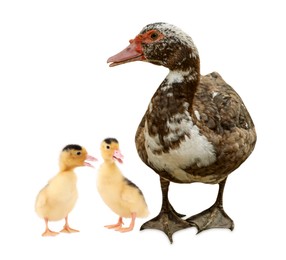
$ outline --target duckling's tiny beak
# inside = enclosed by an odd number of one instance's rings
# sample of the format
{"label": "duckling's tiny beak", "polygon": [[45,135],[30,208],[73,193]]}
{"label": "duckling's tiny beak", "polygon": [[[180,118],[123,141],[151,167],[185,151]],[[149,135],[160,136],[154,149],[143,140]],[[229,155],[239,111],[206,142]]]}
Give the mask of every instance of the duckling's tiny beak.
{"label": "duckling's tiny beak", "polygon": [[[86,160],[89,161],[98,161],[96,158],[90,155],[87,155]],[[93,167],[94,169],[94,166],[88,162],[85,161],[84,163],[84,167],[85,166]]]}
{"label": "duckling's tiny beak", "polygon": [[120,150],[115,150],[113,156],[113,158],[119,162],[119,163],[123,163],[123,159],[124,157],[121,152]]}

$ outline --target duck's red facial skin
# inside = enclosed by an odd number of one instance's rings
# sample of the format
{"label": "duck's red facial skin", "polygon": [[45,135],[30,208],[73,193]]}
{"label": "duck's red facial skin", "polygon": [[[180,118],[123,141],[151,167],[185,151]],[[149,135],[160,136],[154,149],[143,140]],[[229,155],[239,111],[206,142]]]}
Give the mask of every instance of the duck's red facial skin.
{"label": "duck's red facial skin", "polygon": [[107,62],[111,64],[109,66],[111,67],[130,62],[135,61],[143,61],[147,59],[144,55],[142,44],[149,44],[160,40],[165,36],[156,30],[151,30],[147,32],[146,33],[137,35],[134,39],[129,40],[130,45],[122,51],[115,55],[109,58]]}
{"label": "duck's red facial skin", "polygon": [[134,40],[140,43],[147,44],[152,43],[158,41],[159,41],[164,38],[164,35],[158,31],[156,30],[150,30],[143,34],[139,34]]}

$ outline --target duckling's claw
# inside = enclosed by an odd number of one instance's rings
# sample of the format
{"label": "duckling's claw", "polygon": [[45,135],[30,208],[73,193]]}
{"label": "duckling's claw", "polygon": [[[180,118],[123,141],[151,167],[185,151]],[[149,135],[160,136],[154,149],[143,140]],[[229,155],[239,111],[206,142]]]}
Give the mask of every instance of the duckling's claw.
{"label": "duckling's claw", "polygon": [[[120,227],[115,230],[118,231],[122,233],[128,232],[133,230],[135,225],[136,213],[131,213],[131,222],[129,226],[130,227],[124,227],[120,226]],[[122,218],[121,219],[122,221]]]}
{"label": "duckling's claw", "polygon": [[49,222],[48,218],[44,218],[45,222],[46,229],[45,230],[43,234],[42,232],[42,236],[44,237],[49,236],[55,236],[59,234],[58,232],[55,232],[49,229],[48,224],[48,220]]}
{"label": "duckling's claw", "polygon": [[55,236],[59,234],[59,232],[55,232],[50,230],[51,229],[46,229],[44,233],[42,235],[43,237],[50,236]]}
{"label": "duckling's claw", "polygon": [[72,233],[79,232],[79,230],[73,229],[68,226],[65,225],[64,228],[59,232],[64,233]]}
{"label": "duckling's claw", "polygon": [[103,227],[110,229],[114,229],[121,228],[121,225],[117,224],[114,224],[110,225],[106,225]]}
{"label": "duckling's claw", "polygon": [[79,232],[79,230],[73,229],[69,226],[68,221],[68,215],[65,219],[65,224],[63,228],[60,232],[63,233],[72,233]]}
{"label": "duckling's claw", "polygon": [[121,228],[122,226],[123,225],[124,225],[122,217],[119,217],[118,222],[115,224],[107,225],[103,226],[109,229],[115,229],[116,230]]}
{"label": "duckling's claw", "polygon": [[131,226],[127,227],[121,227],[116,229],[116,231],[123,233],[132,231],[133,229],[133,227],[129,227]]}

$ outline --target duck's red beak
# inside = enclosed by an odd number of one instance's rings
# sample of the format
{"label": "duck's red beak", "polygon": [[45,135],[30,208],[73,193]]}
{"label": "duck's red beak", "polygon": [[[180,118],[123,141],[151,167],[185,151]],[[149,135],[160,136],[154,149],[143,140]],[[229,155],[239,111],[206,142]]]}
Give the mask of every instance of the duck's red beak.
{"label": "duck's red beak", "polygon": [[126,48],[117,54],[111,57],[107,60],[107,63],[111,63],[108,65],[111,67],[134,61],[141,61],[145,60],[145,58],[142,49],[141,42],[142,41],[138,40],[138,35],[134,40],[130,40],[130,45]]}

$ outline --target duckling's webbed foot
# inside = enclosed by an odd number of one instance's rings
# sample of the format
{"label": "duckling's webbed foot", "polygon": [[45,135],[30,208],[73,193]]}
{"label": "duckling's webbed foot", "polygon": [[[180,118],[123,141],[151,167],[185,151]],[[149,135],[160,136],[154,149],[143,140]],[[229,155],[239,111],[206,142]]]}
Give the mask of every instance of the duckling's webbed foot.
{"label": "duckling's webbed foot", "polygon": [[225,212],[223,208],[222,196],[226,180],[226,179],[220,183],[219,186],[219,190],[216,202],[209,208],[205,210],[200,213],[190,217],[186,219],[189,223],[194,224],[196,225],[198,229],[198,233],[208,229],[215,228],[227,228],[231,230],[233,230],[234,226],[234,222],[233,221]]}
{"label": "duckling's webbed foot", "polygon": [[194,226],[194,224],[188,222],[180,218],[185,215],[183,215],[176,212],[171,205],[168,200],[168,193],[169,181],[168,181],[164,179],[160,178],[163,197],[162,207],[160,213],[154,218],[148,221],[141,226],[140,230],[149,229],[157,229],[163,231],[168,237],[171,243],[173,242],[172,235],[177,231]]}
{"label": "duckling's webbed foot", "polygon": [[63,228],[60,232],[63,233],[72,233],[79,232],[79,230],[74,229],[69,226],[68,221],[68,215],[65,219],[65,224]]}

